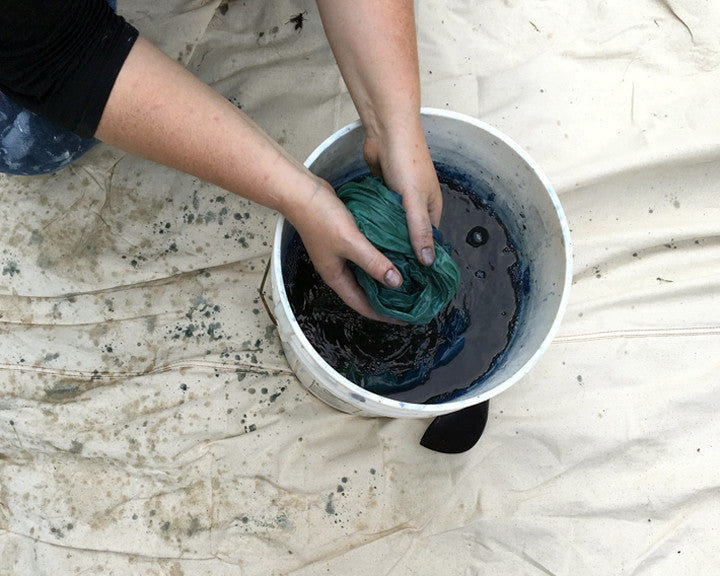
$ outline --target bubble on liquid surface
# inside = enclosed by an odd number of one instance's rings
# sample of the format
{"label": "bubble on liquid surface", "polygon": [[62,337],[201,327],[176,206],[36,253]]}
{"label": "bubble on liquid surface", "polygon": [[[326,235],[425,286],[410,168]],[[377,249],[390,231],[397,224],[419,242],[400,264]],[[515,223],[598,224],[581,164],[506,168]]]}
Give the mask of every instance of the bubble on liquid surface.
{"label": "bubble on liquid surface", "polygon": [[478,247],[487,243],[489,236],[488,231],[484,227],[480,226],[476,226],[469,231],[466,237],[466,242],[470,245],[474,247]]}

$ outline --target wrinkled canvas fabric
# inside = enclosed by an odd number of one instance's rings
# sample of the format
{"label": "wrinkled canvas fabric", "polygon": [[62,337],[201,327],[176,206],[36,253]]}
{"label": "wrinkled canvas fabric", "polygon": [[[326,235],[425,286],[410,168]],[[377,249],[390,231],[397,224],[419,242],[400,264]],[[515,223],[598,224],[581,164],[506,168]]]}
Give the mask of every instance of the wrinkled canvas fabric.
{"label": "wrinkled canvas fabric", "polygon": [[[535,368],[491,401],[488,425],[478,445],[463,455],[434,454],[418,445],[429,421],[354,417],[329,408],[301,387],[285,360],[278,335],[257,294],[271,250],[276,214],[209,185],[99,144],[69,168],[48,177],[0,177],[0,575],[274,576],[549,575],[675,576],[720,573],[716,542],[720,527],[720,228],[720,99],[720,3],[701,0],[513,0],[417,2],[423,104],[470,114],[500,129],[528,151],[556,188],[572,230],[574,273],[570,302],[556,338]],[[314,3],[298,0],[244,2],[219,0],[125,0],[117,8],[147,37],[237,104],[300,160],[357,116],[327,45]],[[290,19],[305,12],[301,30]]]}
{"label": "wrinkled canvas fabric", "polygon": [[389,190],[380,179],[368,177],[360,181],[350,182],[340,188],[336,193],[352,214],[359,229],[371,243],[390,259],[400,272],[404,280],[401,288],[391,289],[378,282],[358,266],[352,265],[353,272],[376,312],[382,316],[392,318],[416,325],[428,324],[452,299],[460,286],[460,272],[446,248],[435,240],[436,259],[431,266],[424,266],[416,258],[410,242],[405,211],[397,194]]}

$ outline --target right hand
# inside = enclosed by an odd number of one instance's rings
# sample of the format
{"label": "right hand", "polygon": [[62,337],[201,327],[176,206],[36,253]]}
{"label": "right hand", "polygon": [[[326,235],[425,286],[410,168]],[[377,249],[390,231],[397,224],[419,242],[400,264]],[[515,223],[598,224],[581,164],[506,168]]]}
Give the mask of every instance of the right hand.
{"label": "right hand", "polygon": [[[433,227],[439,227],[442,209],[442,195],[438,179],[418,116],[415,120],[402,123],[402,129],[396,130],[385,137],[367,135],[364,147],[364,156],[373,176],[382,177],[386,185],[402,197],[402,204],[405,209],[410,241],[418,261],[426,266],[431,266],[435,258]],[[365,130],[369,134],[377,134],[377,131]]]}

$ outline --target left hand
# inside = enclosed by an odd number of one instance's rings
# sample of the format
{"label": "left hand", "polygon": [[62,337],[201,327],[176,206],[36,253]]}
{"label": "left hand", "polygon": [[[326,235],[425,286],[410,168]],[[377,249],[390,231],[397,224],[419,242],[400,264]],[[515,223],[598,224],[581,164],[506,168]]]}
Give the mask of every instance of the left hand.
{"label": "left hand", "polygon": [[403,324],[397,320],[381,317],[375,312],[365,293],[358,283],[348,264],[349,260],[362,268],[377,281],[390,288],[399,288],[403,280],[400,272],[387,257],[371,244],[358,228],[352,215],[338,197],[329,183],[313,176],[315,192],[286,202],[283,212],[299,233],[314,267],[324,281],[349,306],[361,314],[371,319],[397,324]]}

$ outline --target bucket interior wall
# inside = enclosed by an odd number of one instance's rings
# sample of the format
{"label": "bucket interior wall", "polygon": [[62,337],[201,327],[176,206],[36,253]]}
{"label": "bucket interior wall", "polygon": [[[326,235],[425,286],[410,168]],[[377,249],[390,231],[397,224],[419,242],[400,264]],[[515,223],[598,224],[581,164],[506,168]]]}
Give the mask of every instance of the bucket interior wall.
{"label": "bucket interior wall", "polygon": [[465,124],[453,125],[452,129],[432,118],[426,118],[425,127],[432,157],[443,176],[455,178],[467,189],[476,193],[485,200],[508,230],[509,237],[517,249],[520,272],[520,289],[517,321],[511,342],[493,368],[476,386],[466,391],[466,396],[489,390],[525,373],[536,355],[544,346],[561,306],[569,264],[563,231],[564,215],[554,195],[548,195],[549,184],[534,166],[515,149],[495,135]]}

